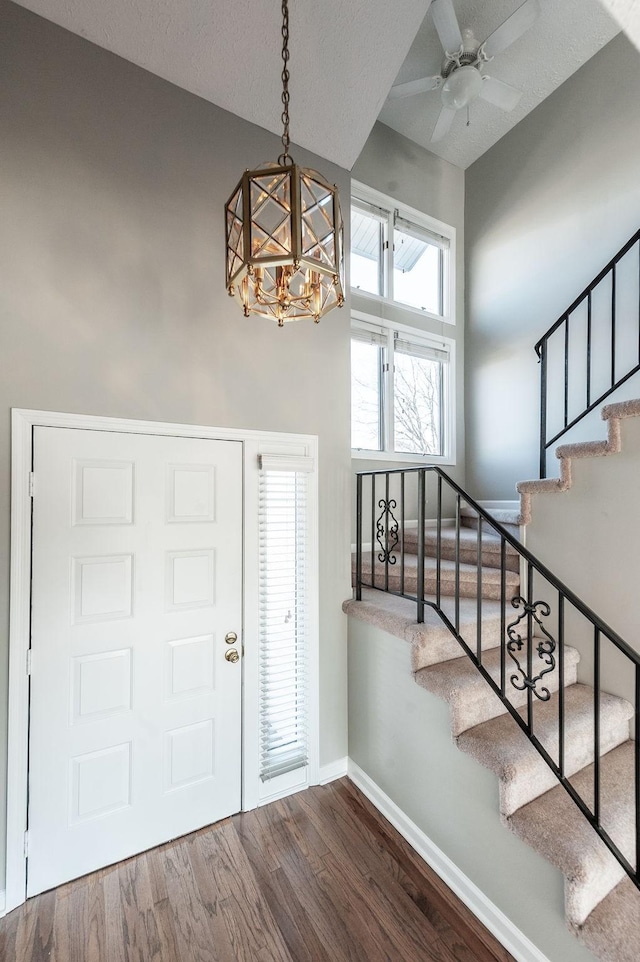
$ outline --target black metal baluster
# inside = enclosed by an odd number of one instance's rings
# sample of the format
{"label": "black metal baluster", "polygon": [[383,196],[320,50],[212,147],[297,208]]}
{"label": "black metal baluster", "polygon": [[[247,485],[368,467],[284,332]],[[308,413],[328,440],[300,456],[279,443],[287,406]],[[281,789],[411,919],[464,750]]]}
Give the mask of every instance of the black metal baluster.
{"label": "black metal baluster", "polygon": [[568,422],[568,408],[569,386],[569,315],[567,315],[565,319],[564,361],[564,427],[567,428]]}
{"label": "black metal baluster", "polygon": [[597,825],[600,825],[600,646],[600,630],[595,626],[594,631],[594,753],[594,807],[593,812]]}
{"label": "black metal baluster", "polygon": [[375,550],[376,538],[376,514],[375,491],[375,474],[372,474],[371,495],[371,584],[372,588],[375,587],[375,570],[376,554]]}
{"label": "black metal baluster", "polygon": [[357,491],[356,494],[357,499],[356,510],[356,600],[361,602],[362,594],[362,475],[358,474],[356,480]]}
{"label": "black metal baluster", "polygon": [[384,516],[385,532],[384,541],[385,579],[385,591],[389,592],[389,549],[390,543],[389,534],[390,512],[390,476],[388,472],[385,475],[385,505]]}
{"label": "black metal baluster", "polygon": [[401,561],[400,590],[403,596],[405,592],[405,473],[403,470],[400,475],[400,484],[401,490],[400,494],[401,500]]}
{"label": "black metal baluster", "polygon": [[562,777],[564,777],[565,743],[565,694],[564,679],[565,675],[564,666],[564,597],[560,591],[558,593],[558,639],[557,643],[558,657],[558,671],[559,693],[558,709],[559,713],[558,722],[559,727],[558,744],[558,766]]}
{"label": "black metal baluster", "polygon": [[[619,387],[640,370],[640,297],[638,303],[638,352],[635,365],[617,378],[617,344],[619,340],[617,329],[617,302],[618,290],[622,291],[622,284],[628,284],[633,289],[625,272],[618,278],[617,267],[626,255],[636,247],[638,251],[638,279],[640,284],[640,232],[638,230],[540,339],[535,346],[541,365],[540,457],[540,477],[545,478],[547,469],[547,451],[554,444],[570,429],[578,423],[591,411],[598,406]],[[593,313],[593,292],[610,277],[611,279],[610,310],[610,343],[609,386],[595,398],[593,386],[594,324],[597,320]],[[586,372],[586,404],[574,417],[570,417],[570,385],[574,377],[579,373],[577,356],[570,357],[570,319],[586,299],[587,303]],[[548,437],[548,350],[551,338],[555,333],[564,338],[564,409],[561,428]],[[563,395],[559,394],[558,399],[561,411]],[[555,404],[555,392],[552,399]]]}
{"label": "black metal baluster", "polygon": [[587,304],[587,361],[586,384],[586,407],[589,408],[591,401],[591,349],[592,327],[592,292],[589,290]]}
{"label": "black metal baluster", "polygon": [[456,532],[455,555],[455,629],[457,634],[459,634],[460,622],[460,515],[461,497],[459,493],[456,496]]}
{"label": "black metal baluster", "polygon": [[[531,563],[527,561],[527,599],[528,603],[527,622],[527,674],[529,679],[533,679],[533,620],[532,616],[533,608],[533,569]],[[527,720],[529,733],[533,735],[533,691],[530,685],[527,688]]]}
{"label": "black metal baluster", "polygon": [[437,537],[436,560],[436,600],[437,608],[441,609],[441,559],[442,537],[442,476],[438,473],[437,492]]}
{"label": "black metal baluster", "polygon": [[482,664],[482,519],[478,516],[477,543],[476,559],[477,567],[477,608],[476,651],[478,662]]}
{"label": "black metal baluster", "polygon": [[502,696],[505,697],[506,649],[506,612],[505,608],[506,604],[506,541],[501,534],[501,555],[500,562],[501,580],[500,603],[500,688]]}
{"label": "black metal baluster", "polygon": [[612,284],[611,307],[611,386],[615,386],[615,366],[616,338],[616,264],[614,263],[612,267]]}
{"label": "black metal baluster", "polygon": [[547,342],[545,338],[541,345],[541,353],[540,357],[541,365],[541,406],[540,429],[540,478],[546,478],[547,422]]}
{"label": "black metal baluster", "polygon": [[425,561],[425,541],[424,537],[425,529],[425,483],[426,473],[424,469],[420,469],[418,473],[418,516],[417,551],[417,584],[416,588],[417,604],[417,619],[418,623],[423,623],[424,619],[424,583]]}

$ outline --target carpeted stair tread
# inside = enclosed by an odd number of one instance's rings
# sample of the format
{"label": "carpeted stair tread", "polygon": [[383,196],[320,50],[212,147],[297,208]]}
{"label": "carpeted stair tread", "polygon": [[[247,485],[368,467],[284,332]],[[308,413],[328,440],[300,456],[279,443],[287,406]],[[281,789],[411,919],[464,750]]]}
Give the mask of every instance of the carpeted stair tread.
{"label": "carpeted stair tread", "polygon": [[[362,601],[348,600],[342,606],[345,613],[375,626],[410,643],[411,649],[412,670],[415,672],[426,666],[453,659],[460,659],[461,647],[448,628],[431,607],[425,606],[424,624],[416,624],[416,604],[410,600],[370,589],[362,589]],[[498,602],[484,601],[482,643],[484,651],[500,644],[500,606]],[[475,637],[477,621],[477,605],[475,600],[460,599],[460,632],[466,637]],[[454,602],[452,598],[441,598],[441,605],[448,618],[454,619]]]}
{"label": "carpeted stair tread", "polygon": [[[468,656],[458,658],[427,667],[417,671],[415,677],[418,684],[449,703],[452,733],[456,738],[464,732],[489,720],[505,714],[508,710],[490,687]],[[574,685],[577,680],[578,651],[570,646],[565,646],[565,686]],[[500,648],[492,648],[483,655],[483,666],[498,685],[500,682]],[[526,693],[513,689],[509,699],[516,709],[526,703]],[[557,691],[559,679],[557,669],[544,677],[550,691]],[[507,666],[506,678],[508,683],[510,673]],[[534,670],[539,670],[534,659]],[[510,718],[511,724],[515,727],[515,722]]]}
{"label": "carpeted stair tread", "polygon": [[[495,508],[485,509],[492,519],[501,524],[515,525],[519,525],[519,507],[513,508]],[[464,505],[461,509],[461,515],[464,519],[477,521],[478,515],[477,511],[468,505]]]}
{"label": "carpeted stair tread", "polygon": [[612,419],[622,419],[631,417],[640,416],[640,399],[636,398],[612,403],[603,406],[601,413],[601,418],[606,421]]}
{"label": "carpeted stair tread", "polygon": [[[458,739],[459,747],[497,775],[500,780],[501,814],[509,817],[520,807],[557,785],[555,775],[521,730],[507,714],[465,731]],[[570,776],[591,763],[594,757],[593,724],[593,690],[590,686],[575,684],[565,689],[565,773]],[[628,701],[602,692],[600,722],[600,751],[603,755],[629,738],[629,721],[633,715],[633,707]],[[547,702],[536,700],[534,704],[534,733],[551,757],[558,763],[558,708],[559,698],[556,692]],[[526,719],[526,707],[519,708],[519,713]]]}
{"label": "carpeted stair tread", "polygon": [[[513,832],[565,874],[565,900],[567,920],[572,927],[580,927],[594,908],[623,879],[624,871],[560,784],[519,809],[507,821]],[[634,743],[628,740],[602,757],[600,764],[601,802],[601,824],[628,860],[635,865]],[[594,765],[589,765],[571,777],[571,783],[588,804],[592,804],[593,793]]]}
{"label": "carpeted stair tread", "polygon": [[[460,596],[470,598],[477,596],[477,566],[461,562],[459,566],[459,580]],[[482,567],[482,597],[498,601],[501,591],[501,573],[497,568]],[[374,566],[375,581],[372,581],[371,553],[367,552],[363,555],[362,566],[362,581],[370,585],[384,587],[386,575],[384,563],[379,562],[376,555]],[[455,593],[456,576],[456,561],[442,559],[440,567],[441,587],[441,594],[450,595]],[[405,554],[404,561],[404,592],[415,594],[417,583],[417,555]],[[436,588],[437,571],[436,558],[425,557],[425,592],[435,594]],[[402,590],[401,557],[398,551],[396,564],[388,566],[389,589],[393,591]],[[505,584],[508,598],[517,593],[519,584],[519,573],[512,571],[505,571]],[[356,558],[354,553],[352,565],[353,578],[355,583]]]}
{"label": "carpeted stair tread", "polygon": [[638,940],[640,929],[640,892],[629,878],[625,877],[592,911],[583,926],[575,931],[579,939],[601,962],[637,962],[640,957],[640,946]]}
{"label": "carpeted stair tread", "polygon": [[557,458],[570,458],[577,459],[593,457],[601,457],[612,453],[609,445],[607,441],[599,440],[587,441],[563,444],[557,447],[555,453]]}
{"label": "carpeted stair tread", "polygon": [[[481,546],[481,566],[499,568],[501,561],[501,539],[496,535],[483,531]],[[477,528],[460,527],[460,561],[474,566],[477,562]],[[454,527],[442,527],[441,532],[441,557],[455,562],[456,546],[456,532]],[[509,544],[505,542],[505,564],[508,569],[515,572],[519,571],[519,556],[517,550]],[[418,536],[417,527],[405,529],[404,545],[406,553],[417,554],[417,544]],[[425,551],[427,556],[435,556],[437,551],[437,530],[429,527],[425,529]]]}

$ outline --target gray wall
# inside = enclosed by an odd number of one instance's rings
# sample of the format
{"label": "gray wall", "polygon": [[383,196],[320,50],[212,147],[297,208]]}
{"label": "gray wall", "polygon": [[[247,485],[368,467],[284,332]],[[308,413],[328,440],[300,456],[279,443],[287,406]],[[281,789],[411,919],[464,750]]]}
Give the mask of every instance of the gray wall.
{"label": "gray wall", "polygon": [[[470,492],[481,498],[511,498],[516,481],[537,476],[539,376],[533,345],[640,225],[640,53],[620,34],[498,143],[466,171],[465,213],[467,280],[466,347],[467,479]],[[593,424],[586,432],[594,437],[604,436],[601,427]],[[638,384],[628,389],[637,396]]]}
{"label": "gray wall", "polygon": [[[349,307],[314,324],[289,324],[282,330],[264,320],[246,319],[225,293],[223,205],[245,167],[278,157],[278,138],[173,86],[8,2],[0,5],[0,127],[2,139],[0,245],[2,288],[0,295],[0,659],[0,874],[4,847],[4,797],[8,632],[10,407],[22,407],[320,435],[321,764],[346,755],[346,624],[340,605],[349,592]],[[297,149],[293,156],[320,170],[341,188],[347,215],[350,183],[347,172]]]}
{"label": "gray wall", "polygon": [[[640,653],[640,626],[636,605],[640,572],[640,558],[634,533],[640,530],[640,502],[637,496],[640,473],[640,417],[631,417],[621,422],[621,451],[613,456],[576,459],[572,466],[573,484],[567,492],[532,495],[531,524],[526,529],[526,546],[582,599],[636,651]],[[634,701],[634,671],[628,659],[618,653],[602,635],[602,689]],[[570,604],[565,604],[565,637],[581,654],[578,680],[593,684],[593,628],[584,618],[578,617]],[[554,621],[555,592],[536,586],[535,597],[550,601]]]}
{"label": "gray wall", "polygon": [[570,935],[564,920],[563,880],[560,873],[508,831],[499,818],[497,777],[457,749],[450,735],[448,705],[415,684],[411,670],[409,644],[353,617],[349,621],[349,755],[402,810],[552,962],[594,962],[593,956]]}
{"label": "gray wall", "polygon": [[[374,302],[353,292],[352,301],[353,308],[375,316],[385,316],[392,321],[415,326],[417,330],[454,339],[456,343],[456,465],[444,467],[459,483],[464,483],[465,460],[464,403],[464,214],[465,176],[462,170],[436,156],[385,125],[377,122],[351,172],[354,179],[391,197],[448,224],[456,229],[457,256],[456,261],[456,325],[434,321]],[[383,470],[387,463],[354,458],[352,471]],[[394,462],[391,467],[401,467],[402,463]]]}

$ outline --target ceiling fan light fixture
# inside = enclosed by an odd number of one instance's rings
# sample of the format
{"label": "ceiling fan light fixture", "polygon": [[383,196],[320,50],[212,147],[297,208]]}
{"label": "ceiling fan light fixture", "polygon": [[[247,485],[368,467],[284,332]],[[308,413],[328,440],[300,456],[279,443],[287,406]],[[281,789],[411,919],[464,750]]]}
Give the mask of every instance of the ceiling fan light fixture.
{"label": "ceiling fan light fixture", "polygon": [[450,73],[442,87],[442,105],[450,109],[458,110],[468,106],[474,100],[478,97],[482,89],[483,79],[478,69],[470,64],[458,68]]}
{"label": "ceiling fan light fixture", "polygon": [[226,284],[229,295],[238,299],[245,315],[256,314],[276,321],[280,328],[286,322],[311,318],[317,323],[322,315],[344,303],[343,225],[337,188],[316,171],[298,166],[289,155],[289,53],[288,0],[282,0],[283,36],[282,58],[283,152],[276,163],[265,164],[254,170],[246,170],[225,207],[226,235]]}

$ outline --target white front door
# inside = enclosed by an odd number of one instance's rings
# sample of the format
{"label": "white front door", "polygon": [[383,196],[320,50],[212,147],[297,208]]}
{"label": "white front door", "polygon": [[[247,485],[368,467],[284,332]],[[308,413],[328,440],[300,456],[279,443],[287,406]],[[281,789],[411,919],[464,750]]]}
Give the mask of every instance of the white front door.
{"label": "white front door", "polygon": [[[241,663],[224,658],[234,650],[241,654],[242,530],[242,444],[235,442],[39,427],[34,429],[33,565],[27,895],[32,895],[228,816],[241,808]],[[232,632],[239,637],[236,645],[224,639]]]}

